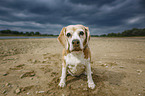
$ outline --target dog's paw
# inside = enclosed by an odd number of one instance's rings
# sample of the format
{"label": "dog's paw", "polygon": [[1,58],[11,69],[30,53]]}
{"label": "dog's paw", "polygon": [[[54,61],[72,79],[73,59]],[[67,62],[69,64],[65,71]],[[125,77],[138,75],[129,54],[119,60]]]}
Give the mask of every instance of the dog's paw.
{"label": "dog's paw", "polygon": [[96,88],[95,87],[95,85],[93,81],[92,83],[88,83],[88,87],[92,89]]}
{"label": "dog's paw", "polygon": [[65,82],[60,82],[59,85],[61,87],[65,87],[66,86]]}

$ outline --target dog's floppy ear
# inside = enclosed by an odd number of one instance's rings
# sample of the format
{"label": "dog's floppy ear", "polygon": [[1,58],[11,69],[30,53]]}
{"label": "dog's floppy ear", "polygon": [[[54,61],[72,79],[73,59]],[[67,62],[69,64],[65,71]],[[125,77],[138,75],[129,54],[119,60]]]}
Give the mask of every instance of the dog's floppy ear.
{"label": "dog's floppy ear", "polygon": [[90,35],[89,28],[87,27],[85,27],[86,37],[86,43],[87,45],[90,39]]}
{"label": "dog's floppy ear", "polygon": [[64,27],[63,27],[58,37],[58,41],[64,46],[62,47],[65,47],[66,41],[65,36],[64,36],[66,28]]}

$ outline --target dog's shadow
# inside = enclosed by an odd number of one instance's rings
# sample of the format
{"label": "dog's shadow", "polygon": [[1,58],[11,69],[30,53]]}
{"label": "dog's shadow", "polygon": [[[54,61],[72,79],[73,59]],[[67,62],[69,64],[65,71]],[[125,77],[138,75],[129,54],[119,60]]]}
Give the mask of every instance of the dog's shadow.
{"label": "dog's shadow", "polygon": [[[125,77],[125,73],[121,72],[119,72],[121,73],[112,71],[97,69],[99,68],[92,68],[92,73],[93,71],[92,77],[94,81],[95,84],[98,84],[100,82],[106,81],[110,83],[110,84],[117,85],[121,85],[122,81],[126,76]],[[83,74],[79,76],[76,76],[74,77],[69,74],[67,74],[67,79],[66,83],[69,84],[75,82],[79,80],[82,80],[87,82],[87,76]]]}

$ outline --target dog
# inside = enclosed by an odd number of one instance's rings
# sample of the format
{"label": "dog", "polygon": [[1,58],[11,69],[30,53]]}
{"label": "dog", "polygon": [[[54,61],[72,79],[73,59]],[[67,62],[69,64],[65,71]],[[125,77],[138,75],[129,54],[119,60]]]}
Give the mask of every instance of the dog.
{"label": "dog", "polygon": [[88,81],[87,80],[88,86],[89,88],[94,89],[95,87],[95,86],[94,82],[92,78],[90,62],[91,60],[91,54],[90,49],[88,44],[90,39],[90,35],[89,28],[82,25],[70,25],[66,27],[63,27],[58,37],[58,40],[62,45],[64,47],[62,55],[63,55],[62,58],[63,63],[62,64],[62,74],[61,74],[59,86],[62,87],[66,86],[66,76],[67,72],[73,76],[78,76],[82,74],[82,73],[86,73]]}

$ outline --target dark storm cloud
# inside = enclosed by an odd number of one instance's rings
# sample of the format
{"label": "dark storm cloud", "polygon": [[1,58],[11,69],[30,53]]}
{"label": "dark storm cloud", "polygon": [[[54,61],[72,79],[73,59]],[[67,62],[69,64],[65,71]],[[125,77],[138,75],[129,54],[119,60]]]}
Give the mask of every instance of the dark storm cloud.
{"label": "dark storm cloud", "polygon": [[107,4],[109,4],[115,1],[113,0],[68,0],[73,3],[78,4],[90,5],[94,5],[101,6]]}
{"label": "dark storm cloud", "polygon": [[110,32],[121,32],[125,30],[126,29],[130,29],[134,27],[141,28],[145,27],[145,1],[143,0],[34,0],[1,0],[0,7],[0,29],[9,29],[21,31],[39,31],[43,33],[59,34],[59,32],[61,28],[70,24],[82,24],[86,26],[90,27],[91,33],[92,34],[102,34]]}

